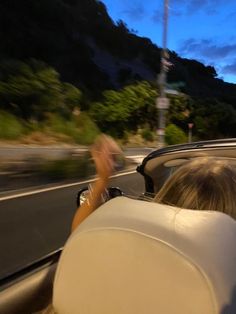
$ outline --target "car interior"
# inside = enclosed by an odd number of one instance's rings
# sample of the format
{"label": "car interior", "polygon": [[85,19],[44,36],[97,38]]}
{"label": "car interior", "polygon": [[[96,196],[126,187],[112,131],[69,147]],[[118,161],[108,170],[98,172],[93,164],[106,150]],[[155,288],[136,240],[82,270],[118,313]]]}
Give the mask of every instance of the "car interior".
{"label": "car interior", "polygon": [[57,270],[54,284],[53,303],[56,313],[61,314],[67,313],[74,314],[100,313],[127,314],[156,313],[175,314],[204,314],[223,313],[228,307],[236,309],[235,302],[232,298],[236,284],[235,264],[236,260],[235,241],[236,234],[235,221],[230,217],[222,213],[209,211],[186,210],[149,202],[145,202],[124,197],[118,197],[104,204],[81,224],[71,236],[65,246]]}
{"label": "car interior", "polygon": [[[203,212],[179,209],[167,206],[136,200],[121,196],[107,202],[86,219],[70,237],[64,248],[52,253],[22,270],[0,281],[0,313],[9,314],[16,314],[40,313],[52,300],[57,314],[78,313],[125,313],[129,314],[136,313],[207,313],[236,313],[236,274],[234,270],[236,262],[235,241],[235,221],[224,214],[216,212]],[[145,158],[138,170],[144,177],[147,195],[158,191],[168,177],[181,165],[191,158],[199,158],[206,155],[227,159],[236,166],[236,142],[230,141],[220,145],[211,144],[193,147],[187,145],[185,149],[165,150],[162,154],[154,152]]]}
{"label": "car interior", "polygon": [[1,290],[0,291],[0,313],[9,314],[26,314],[39,313],[48,306],[52,298],[53,282],[58,261],[61,253],[61,248],[56,252],[54,252],[29,266],[15,274],[4,279],[0,283]]}
{"label": "car interior", "polygon": [[136,170],[144,176],[146,193],[149,196],[154,196],[160,189],[169,176],[178,168],[185,163],[192,159],[204,157],[208,156],[213,157],[219,159],[224,159],[228,160],[230,164],[236,167],[236,141],[230,141],[220,145],[204,144],[204,146],[196,146],[186,145],[185,149],[173,150],[167,150],[160,154],[159,155],[158,151],[152,153],[144,159],[142,164]]}

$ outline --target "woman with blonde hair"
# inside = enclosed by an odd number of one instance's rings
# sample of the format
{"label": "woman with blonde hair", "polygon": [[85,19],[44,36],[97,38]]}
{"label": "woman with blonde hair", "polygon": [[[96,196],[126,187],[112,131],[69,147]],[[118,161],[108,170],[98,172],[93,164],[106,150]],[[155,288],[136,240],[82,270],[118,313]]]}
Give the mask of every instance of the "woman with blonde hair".
{"label": "woman with blonde hair", "polygon": [[[212,158],[214,157],[198,157],[183,165],[171,175],[157,194],[154,199],[155,202],[166,204],[182,208],[190,209],[219,211],[227,214],[236,220],[236,170],[231,166],[227,160]],[[110,176],[114,169],[114,163],[112,158],[112,154],[122,152],[114,140],[108,136],[102,135],[97,140],[91,150],[92,155],[96,166],[97,174],[97,179],[94,184],[91,192],[87,201],[79,207],[74,217],[72,225],[72,231],[89,215],[101,204],[101,195],[106,189]]]}
{"label": "woman with blonde hair", "polygon": [[210,157],[198,157],[180,167],[165,183],[154,199],[155,202],[162,203],[187,209],[210,210],[219,211],[227,214],[236,220],[236,170],[231,166],[227,160],[218,159]]}
{"label": "woman with blonde hair", "polygon": [[[216,159],[211,157],[199,157],[188,162],[175,171],[168,179],[153,200],[156,202],[187,209],[208,210],[219,211],[229,215],[236,220],[236,170],[225,160]],[[115,154],[120,154],[121,150],[113,139],[105,135],[101,135],[94,144],[91,149],[91,153],[96,166],[97,174],[97,178],[93,185],[90,193],[86,202],[81,205],[76,212],[72,224],[72,231],[101,204],[101,195],[105,190],[108,184],[109,179],[114,169],[115,164],[112,156]],[[51,304],[42,314],[56,314]]]}

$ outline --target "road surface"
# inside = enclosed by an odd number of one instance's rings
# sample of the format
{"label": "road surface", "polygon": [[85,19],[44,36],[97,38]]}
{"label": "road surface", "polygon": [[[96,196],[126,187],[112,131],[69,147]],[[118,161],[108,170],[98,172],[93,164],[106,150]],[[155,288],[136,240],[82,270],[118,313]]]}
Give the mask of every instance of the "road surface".
{"label": "road surface", "polygon": [[[16,146],[0,146],[0,161],[14,161],[27,160],[33,158],[45,158],[54,159],[63,158],[75,153],[79,154],[84,152],[89,149],[86,147],[52,147],[54,146],[45,147],[29,146],[20,145]],[[137,148],[128,148],[124,149],[125,155],[146,155],[153,150],[151,148],[145,147]]]}

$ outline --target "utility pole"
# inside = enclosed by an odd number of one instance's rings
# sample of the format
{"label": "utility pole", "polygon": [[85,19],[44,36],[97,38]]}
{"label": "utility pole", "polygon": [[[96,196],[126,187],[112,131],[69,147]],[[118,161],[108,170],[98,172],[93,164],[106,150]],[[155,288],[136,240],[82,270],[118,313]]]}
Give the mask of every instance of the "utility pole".
{"label": "utility pole", "polygon": [[158,122],[158,129],[157,131],[158,135],[159,145],[164,146],[165,140],[164,141],[165,136],[166,118],[166,111],[168,110],[169,106],[169,100],[166,96],[166,91],[165,93],[166,85],[166,79],[168,68],[171,65],[169,61],[169,55],[167,49],[167,38],[168,20],[169,0],[164,0],[164,4],[163,25],[163,45],[161,55],[161,66],[160,73],[158,79],[158,83],[160,90],[160,97],[157,98],[157,102],[156,103],[158,110],[159,117]]}

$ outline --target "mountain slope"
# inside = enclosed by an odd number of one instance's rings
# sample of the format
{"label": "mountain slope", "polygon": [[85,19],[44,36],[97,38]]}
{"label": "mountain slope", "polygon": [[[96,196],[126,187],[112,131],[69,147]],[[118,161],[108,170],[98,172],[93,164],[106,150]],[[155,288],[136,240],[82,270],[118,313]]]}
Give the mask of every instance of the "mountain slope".
{"label": "mountain slope", "polygon": [[[155,80],[160,70],[160,49],[147,38],[141,38],[129,31],[126,25],[121,21],[114,23],[108,14],[105,6],[101,1],[85,0],[2,0],[0,4],[0,62],[6,59],[13,59],[26,60],[32,58],[42,60],[54,67],[61,75],[62,80],[71,82],[94,96],[99,95],[104,89],[117,88],[137,80]],[[226,83],[216,78],[216,73],[214,67],[207,67],[197,61],[180,58],[176,53],[170,51],[170,59],[174,65],[168,75],[169,82],[182,82],[182,91],[194,97],[202,98],[207,97],[216,98],[236,106],[236,85]]]}

